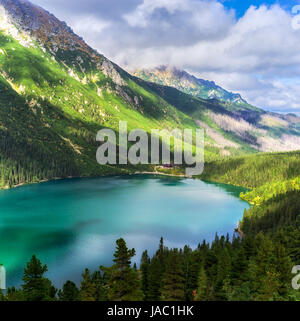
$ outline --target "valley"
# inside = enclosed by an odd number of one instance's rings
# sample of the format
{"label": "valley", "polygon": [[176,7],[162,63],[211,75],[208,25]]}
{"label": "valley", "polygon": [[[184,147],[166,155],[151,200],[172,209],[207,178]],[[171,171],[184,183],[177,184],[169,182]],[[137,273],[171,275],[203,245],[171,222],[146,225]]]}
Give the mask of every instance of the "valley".
{"label": "valley", "polygon": [[[205,158],[208,161],[226,157],[262,152],[288,151],[297,149],[300,144],[300,119],[293,115],[271,114],[247,104],[240,96],[232,94],[213,84],[199,80],[184,72],[168,71],[176,84],[168,82],[161,77],[140,76],[155,83],[136,78],[91,48],[65,24],[41,8],[26,1],[1,0],[0,41],[1,46],[0,61],[0,106],[1,135],[0,150],[0,181],[3,188],[57,177],[80,176],[91,176],[126,173],[133,169],[116,166],[100,166],[95,161],[97,146],[95,139],[98,130],[104,128],[117,130],[119,121],[126,120],[128,124],[128,130],[140,128],[148,132],[152,129],[197,128],[204,128],[206,132]],[[215,87],[223,95],[215,96],[207,96],[200,89],[202,85]],[[198,91],[192,91],[195,82],[201,84]],[[151,170],[151,166],[146,166],[143,170]]]}
{"label": "valley", "polygon": [[[211,81],[204,80],[171,66],[162,66],[151,69],[125,70],[92,48],[66,24],[44,9],[25,0],[0,0],[0,190],[0,208],[0,254],[11,270],[9,286],[20,286],[25,264],[34,253],[49,266],[49,274],[44,278],[47,268],[34,256],[25,268],[22,288],[11,288],[4,297],[0,292],[0,301],[69,300],[96,301],[119,300],[221,300],[300,300],[298,292],[290,288],[291,265],[300,263],[300,151],[300,118],[293,114],[281,114],[267,111],[251,105],[239,94],[228,91]],[[110,128],[117,133],[120,121],[127,121],[128,130],[143,129],[149,136],[152,129],[205,129],[205,171],[192,179],[181,177],[186,166],[136,165],[99,165],[95,156],[100,143],[96,141],[97,131]],[[31,292],[30,283],[31,268],[38,268],[44,287]],[[118,239],[115,256],[124,255],[127,263],[122,267],[117,259],[111,267],[113,250],[112,245]],[[125,288],[123,297],[118,291],[120,275],[132,286]],[[165,237],[166,245],[161,238],[158,251],[154,246],[161,236]],[[123,237],[138,252],[128,249]],[[70,274],[76,284],[66,280]],[[170,151],[176,152],[175,140]],[[52,287],[51,278],[60,291]]]}

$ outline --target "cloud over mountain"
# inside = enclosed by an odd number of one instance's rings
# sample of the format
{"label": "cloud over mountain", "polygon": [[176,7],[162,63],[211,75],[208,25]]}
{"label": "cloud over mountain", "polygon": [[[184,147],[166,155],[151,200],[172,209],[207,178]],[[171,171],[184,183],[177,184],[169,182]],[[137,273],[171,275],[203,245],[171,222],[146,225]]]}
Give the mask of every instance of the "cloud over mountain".
{"label": "cloud over mountain", "polygon": [[213,80],[230,91],[239,92],[251,103],[268,109],[285,111],[300,110],[300,44],[299,39],[300,31],[292,28],[293,15],[278,5],[254,7],[250,7],[242,17],[237,19],[233,10],[228,10],[221,2],[204,0],[91,0],[83,1],[34,0],[34,2],[45,7],[67,22],[96,49],[121,65],[130,68],[153,67],[163,64],[168,64],[187,70],[199,77]]}

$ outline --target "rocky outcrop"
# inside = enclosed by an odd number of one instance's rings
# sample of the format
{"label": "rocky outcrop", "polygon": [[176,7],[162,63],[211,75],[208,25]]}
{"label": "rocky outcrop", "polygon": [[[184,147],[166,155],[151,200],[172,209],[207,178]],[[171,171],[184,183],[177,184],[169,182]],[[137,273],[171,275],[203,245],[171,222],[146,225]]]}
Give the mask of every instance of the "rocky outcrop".
{"label": "rocky outcrop", "polygon": [[[60,61],[67,66],[76,79],[80,78],[83,83],[87,82],[86,78],[88,73],[94,73],[98,70],[111,79],[116,85],[125,86],[126,84],[122,77],[120,68],[86,44],[84,40],[73,32],[71,28],[66,23],[59,20],[52,14],[40,7],[24,0],[0,0],[0,21],[4,21],[9,28],[14,29],[10,34],[16,38],[18,34],[23,34],[16,40],[24,42],[26,38],[27,46],[34,45],[35,42],[41,45],[44,50],[48,50],[56,61]],[[79,77],[76,72],[84,76]]]}
{"label": "rocky outcrop", "polygon": [[180,70],[174,67],[166,66],[161,66],[151,69],[147,69],[137,70],[133,71],[132,74],[143,79],[165,85],[170,86],[199,98],[208,99],[216,99],[232,103],[239,104],[248,103],[238,94],[232,93],[215,84],[215,82],[206,80],[200,79],[190,74],[183,70]]}

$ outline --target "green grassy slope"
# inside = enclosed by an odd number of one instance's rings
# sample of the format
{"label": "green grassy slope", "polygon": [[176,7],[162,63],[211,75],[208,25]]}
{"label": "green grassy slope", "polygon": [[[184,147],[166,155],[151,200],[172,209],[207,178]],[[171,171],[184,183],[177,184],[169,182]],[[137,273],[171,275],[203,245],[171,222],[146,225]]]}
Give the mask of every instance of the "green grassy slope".
{"label": "green grassy slope", "polygon": [[[95,156],[98,145],[95,140],[97,131],[102,128],[118,129],[119,120],[127,120],[129,129],[142,128],[149,132],[154,128],[196,128],[195,123],[187,116],[169,104],[156,94],[146,90],[135,83],[128,78],[123,90],[127,92],[129,98],[125,99],[115,91],[115,85],[111,79],[97,71],[93,77],[94,81],[84,82],[71,76],[68,69],[62,62],[52,58],[51,53],[43,52],[39,46],[26,48],[13,38],[0,31],[0,66],[1,70],[0,77],[0,113],[1,133],[1,180],[0,187],[11,186],[26,182],[33,182],[48,178],[85,175],[97,175],[111,173],[119,173],[125,171],[115,167],[98,165]],[[129,104],[130,96],[136,95],[144,102],[139,106]]]}
{"label": "green grassy slope", "polygon": [[[95,158],[98,145],[95,140],[97,131],[102,128],[118,130],[119,120],[128,121],[128,130],[142,128],[149,133],[152,129],[197,128],[206,128],[205,158],[208,162],[229,156],[255,153],[259,148],[258,139],[272,122],[273,136],[287,134],[298,135],[298,127],[290,125],[298,122],[292,117],[287,125],[284,121],[277,126],[277,117],[264,119],[267,123],[252,128],[250,123],[243,123],[238,118],[241,113],[248,122],[258,121],[264,112],[250,107],[244,108],[237,104],[227,105],[223,102],[197,98],[170,87],[146,82],[131,75],[92,49],[67,26],[41,8],[26,2],[15,0],[0,0],[0,4],[4,5],[7,13],[0,15],[0,120],[2,136],[0,170],[1,187],[57,177],[92,175],[119,173],[135,170],[132,166],[124,168],[98,165]],[[225,126],[232,121],[234,130]],[[141,168],[151,170],[151,166]]]}
{"label": "green grassy slope", "polygon": [[[210,82],[198,79],[184,71],[166,67],[161,67],[153,70],[141,70],[133,72],[134,75],[140,77],[147,82],[149,87],[156,91],[168,101],[197,121],[200,126],[203,121],[208,129],[209,136],[215,140],[215,145],[225,145],[217,135],[219,134],[237,145],[245,153],[250,153],[254,150],[264,152],[292,151],[300,149],[300,118],[290,115],[281,115],[264,111],[247,103],[237,94],[230,93]],[[237,155],[239,152],[234,152],[232,148],[225,148],[225,155]],[[181,95],[177,95],[177,90],[181,91]]]}
{"label": "green grassy slope", "polygon": [[[95,175],[124,172],[134,170],[131,166],[125,169],[114,167],[97,165],[95,157],[98,145],[95,141],[97,131],[102,128],[118,129],[119,120],[127,120],[129,129],[141,128],[149,132],[153,129],[195,128],[199,127],[191,116],[182,106],[183,102],[180,91],[167,95],[163,95],[145,83],[141,83],[122,69],[91,49],[64,24],[40,8],[27,3],[16,1],[1,1],[7,11],[5,16],[0,16],[0,120],[2,133],[0,186],[4,187],[56,177]],[[211,144],[206,145],[206,159],[214,159],[218,157],[222,148],[216,147]],[[199,110],[203,109],[203,102],[194,99],[193,108]],[[40,28],[30,29],[33,20],[36,25],[40,24]],[[207,141],[211,140],[207,135]]]}

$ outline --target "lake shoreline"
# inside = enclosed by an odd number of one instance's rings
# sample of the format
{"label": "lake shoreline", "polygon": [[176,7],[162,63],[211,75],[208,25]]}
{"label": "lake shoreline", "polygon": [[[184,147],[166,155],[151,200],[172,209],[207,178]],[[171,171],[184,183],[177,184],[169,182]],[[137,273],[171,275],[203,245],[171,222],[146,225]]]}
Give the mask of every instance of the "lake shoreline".
{"label": "lake shoreline", "polygon": [[[233,186],[238,188],[242,188],[249,191],[252,190],[247,187],[238,185],[230,184],[224,182],[216,181],[210,181],[203,179],[202,180],[200,176],[195,177],[189,176],[182,174],[173,174],[156,171],[151,172],[151,171],[138,171],[134,172],[114,173],[109,174],[97,175],[89,175],[75,176],[59,177],[55,177],[34,182],[25,182],[15,185],[11,187],[7,186],[3,187],[0,187],[0,191],[3,190],[8,190],[17,188],[30,185],[46,183],[48,182],[60,180],[69,180],[78,178],[95,178],[119,176],[150,175],[159,176],[174,177],[192,179],[198,179],[204,182],[211,183],[228,185],[229,186]],[[248,203],[248,202],[243,199],[242,200],[244,201]]]}
{"label": "lake shoreline", "polygon": [[[193,177],[182,174],[175,174],[165,173],[157,171],[152,172],[150,171],[144,171],[138,172],[139,171],[135,172],[121,173],[117,174],[108,174],[93,176],[81,176],[57,177],[49,179],[45,179],[37,182],[27,183],[21,183],[12,187],[0,188],[0,190],[7,190],[21,187],[29,185],[46,183],[48,182],[60,180],[69,180],[79,178],[101,178],[113,176],[128,176],[151,175],[155,176],[176,177],[181,178],[198,179],[204,182],[211,183],[221,184],[234,186],[235,187],[249,189],[245,187],[229,184],[219,182],[215,181],[209,181],[203,180],[199,177],[197,177],[193,178]],[[240,221],[237,226],[235,230],[240,235],[238,236],[243,237],[243,233],[240,227],[241,221]],[[239,197],[240,199],[244,201],[250,205],[247,201],[244,200]]]}
{"label": "lake shoreline", "polygon": [[115,176],[121,176],[142,175],[146,175],[167,176],[172,177],[187,178],[191,178],[193,177],[182,174],[172,174],[155,171],[155,172],[142,171],[140,172],[132,172],[113,174],[107,174],[99,175],[93,176],[95,175],[87,176],[75,176],[61,177],[57,177],[46,179],[41,180],[36,182],[25,182],[15,185],[11,187],[8,186],[0,187],[0,190],[6,190],[13,189],[29,185],[39,184],[53,181],[69,179],[82,178],[97,178]]}
{"label": "lake shoreline", "polygon": [[132,174],[128,174],[131,175],[155,175],[160,176],[158,175],[165,176],[175,177],[184,178],[191,178],[193,177],[182,174],[181,175],[177,174],[171,174],[159,172],[158,171],[152,172],[142,171],[144,172],[136,172]]}
{"label": "lake shoreline", "polygon": [[[151,254],[156,252],[159,240],[162,236],[170,248],[177,246],[181,248],[188,244],[195,250],[204,239],[212,243],[216,232],[220,235],[232,234],[242,216],[242,212],[248,205],[238,200],[238,189],[205,183],[199,179],[177,178],[172,174],[163,175],[159,172],[152,176],[153,172],[140,171],[125,175],[114,175],[102,177],[65,179],[60,181],[53,180],[46,184],[34,185],[1,193],[2,218],[4,223],[1,227],[3,231],[1,246],[2,258],[11,274],[9,278],[10,285],[17,285],[24,268],[24,256],[29,259],[33,253],[49,266],[49,278],[55,280],[57,288],[62,286],[62,282],[70,278],[78,283],[82,271],[87,267],[94,271],[101,265],[109,265],[112,257],[112,247],[116,239],[122,237],[127,240],[130,247],[135,247],[139,257],[146,248]],[[19,235],[8,250],[7,245],[15,235]]]}

